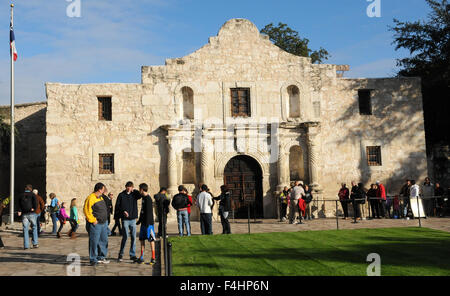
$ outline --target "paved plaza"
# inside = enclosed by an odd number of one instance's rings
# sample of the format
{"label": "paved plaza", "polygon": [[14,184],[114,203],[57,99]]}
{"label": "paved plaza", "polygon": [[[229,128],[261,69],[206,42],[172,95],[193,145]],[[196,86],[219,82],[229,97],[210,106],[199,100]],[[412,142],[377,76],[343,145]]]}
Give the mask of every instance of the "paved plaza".
{"label": "paved plaza", "polygon": [[[157,244],[157,263],[153,266],[145,264],[139,265],[131,262],[128,255],[129,241],[125,251],[124,262],[118,263],[116,260],[120,245],[121,237],[116,236],[109,239],[109,255],[111,260],[110,264],[93,267],[89,266],[88,249],[88,237],[84,227],[80,227],[79,237],[75,240],[69,239],[65,234],[60,239],[45,233],[39,238],[39,249],[23,250],[23,239],[20,235],[20,231],[8,229],[4,225],[0,230],[0,234],[7,248],[0,250],[0,276],[66,276],[68,264],[67,256],[72,253],[80,254],[81,263],[81,276],[149,276],[161,274],[159,248],[159,240]],[[291,232],[309,230],[327,230],[336,229],[336,219],[315,219],[300,225],[291,225],[273,220],[251,220],[250,229],[251,233],[278,232]],[[394,220],[388,219],[359,221],[356,225],[350,220],[339,219],[339,229],[346,229],[400,227],[415,227],[419,225],[418,220]],[[450,218],[421,219],[422,226],[434,229],[450,232]],[[248,220],[231,220],[231,228],[233,233],[248,233]],[[176,221],[168,224],[168,232],[170,236],[176,236],[178,232]],[[193,236],[201,234],[199,222],[191,222]],[[221,225],[219,221],[214,221],[213,234],[221,234]],[[149,244],[147,244],[146,263],[150,258]],[[51,223],[46,228],[51,231]],[[139,249],[139,244],[137,240],[137,253]]]}

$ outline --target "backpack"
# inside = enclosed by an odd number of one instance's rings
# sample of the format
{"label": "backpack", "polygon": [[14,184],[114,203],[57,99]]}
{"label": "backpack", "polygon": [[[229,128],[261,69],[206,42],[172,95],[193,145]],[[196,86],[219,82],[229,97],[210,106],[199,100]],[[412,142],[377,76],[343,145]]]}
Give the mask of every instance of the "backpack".
{"label": "backpack", "polygon": [[185,208],[187,206],[187,202],[185,196],[182,194],[179,194],[175,195],[172,201],[172,205],[174,208],[178,210],[178,209]]}
{"label": "backpack", "polygon": [[22,212],[27,213],[31,212],[31,210],[33,207],[33,195],[25,193],[21,199],[20,200],[20,207],[21,205]]}

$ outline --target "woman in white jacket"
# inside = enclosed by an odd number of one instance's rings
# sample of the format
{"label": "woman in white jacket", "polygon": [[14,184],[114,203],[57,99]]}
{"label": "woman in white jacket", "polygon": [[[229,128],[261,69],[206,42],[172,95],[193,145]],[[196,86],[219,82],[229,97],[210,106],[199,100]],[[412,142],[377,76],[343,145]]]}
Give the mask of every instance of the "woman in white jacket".
{"label": "woman in white jacket", "polygon": [[420,197],[420,188],[415,182],[415,180],[411,180],[412,185],[410,189],[410,203],[413,214],[415,218],[420,216],[421,217],[425,217],[424,210],[423,211],[422,201]]}

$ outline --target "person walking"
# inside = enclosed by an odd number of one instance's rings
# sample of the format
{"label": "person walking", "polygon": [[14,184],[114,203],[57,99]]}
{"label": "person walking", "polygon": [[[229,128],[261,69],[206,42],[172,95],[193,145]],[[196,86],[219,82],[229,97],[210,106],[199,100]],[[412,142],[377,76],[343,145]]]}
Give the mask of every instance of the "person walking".
{"label": "person walking", "polygon": [[311,220],[311,206],[310,204],[313,199],[312,190],[313,189],[309,188],[309,185],[305,185],[305,189],[304,187],[305,192],[305,196],[301,198],[303,198],[305,202],[305,220]]}
{"label": "person walking", "polygon": [[191,230],[189,226],[189,224],[187,208],[189,204],[189,199],[184,190],[184,186],[180,185],[178,188],[179,193],[174,196],[172,200],[172,206],[177,212],[177,220],[178,224],[179,236],[182,237],[184,232],[184,227],[186,227],[187,231],[187,236],[191,236]]}
{"label": "person walking", "polygon": [[282,222],[286,221],[287,211],[288,201],[290,197],[290,188],[286,186],[285,186],[279,197],[280,201],[280,222]]}
{"label": "person walking", "polygon": [[33,248],[38,248],[39,246],[38,242],[37,221],[36,217],[35,210],[37,206],[36,196],[32,192],[32,185],[26,185],[24,193],[19,197],[18,204],[18,216],[22,218],[23,229],[24,243],[24,249],[26,250],[30,248],[29,243],[29,227],[31,224],[32,230],[32,242]]}
{"label": "person walking", "polygon": [[33,193],[36,197],[37,207],[35,211],[36,216],[38,236],[42,235],[41,234],[41,215],[43,215],[45,210],[45,203],[41,196],[38,195],[38,191],[37,189],[33,189]]}
{"label": "person walking", "polygon": [[301,185],[302,181],[297,181],[294,186],[291,193],[290,197],[290,204],[289,223],[293,224],[296,218],[296,214],[299,213],[299,208],[298,203],[299,199],[305,195],[305,191]]}
{"label": "person walking", "polygon": [[380,216],[384,218],[386,218],[386,191],[385,187],[380,181],[376,181],[377,189],[377,197],[379,200],[379,206]]}
{"label": "person walking", "polygon": [[139,219],[137,225],[141,225],[139,238],[141,245],[141,251],[139,259],[137,261],[138,264],[144,264],[145,243],[147,239],[150,243],[152,256],[149,264],[152,265],[156,263],[155,256],[155,244],[156,236],[154,228],[153,202],[151,197],[148,193],[148,185],[144,183],[139,185],[139,191],[142,197],[142,205]]}
{"label": "person walking", "polygon": [[219,200],[219,214],[221,219],[222,229],[222,234],[231,234],[231,230],[230,225],[228,218],[231,211],[231,194],[228,189],[229,188],[225,185],[220,186],[221,192],[220,196],[213,198],[213,200]]}
{"label": "person walking", "polygon": [[445,209],[444,208],[445,204],[444,199],[445,192],[443,187],[441,187],[439,182],[436,182],[435,185],[434,195],[436,196],[436,216],[439,217],[443,217]]}
{"label": "person walking", "polygon": [[111,262],[106,259],[108,252],[107,216],[108,210],[105,202],[102,196],[106,191],[105,185],[101,183],[97,183],[94,188],[94,192],[87,197],[84,203],[83,211],[86,218],[86,227],[89,237],[89,257],[91,266],[95,266],[99,264],[107,264]]}
{"label": "person walking", "polygon": [[354,220],[361,220],[360,206],[359,203],[359,189],[355,181],[350,182],[352,186],[351,190],[350,197],[352,203],[354,216]]}
{"label": "person walking", "polygon": [[50,193],[49,198],[50,196],[51,201],[50,206],[50,214],[52,221],[53,228],[52,231],[52,235],[56,235],[57,233],[57,222],[58,220],[57,215],[59,211],[60,207],[60,204],[58,199],[57,198],[55,193]]}
{"label": "person walking", "polygon": [[434,184],[432,184],[430,178],[426,177],[424,182],[422,188],[421,187],[423,198],[423,202],[425,213],[425,215],[429,217],[433,215],[433,199],[432,199],[434,195]]}
{"label": "person walking", "polygon": [[188,193],[188,191],[186,187],[184,187],[184,192],[188,197],[189,202],[187,208],[188,216],[188,220],[189,228],[192,229],[191,224],[191,208],[194,203],[193,202],[192,196]]}
{"label": "person walking", "polygon": [[381,219],[380,215],[379,210],[377,195],[377,186],[376,184],[372,184],[371,183],[370,188],[367,193],[367,196],[369,203],[370,208],[372,212],[372,219],[378,218],[376,219]]}
{"label": "person walking", "polygon": [[401,214],[404,219],[407,219],[408,213],[408,212],[410,209],[410,192],[411,182],[408,178],[405,183],[402,187],[399,194],[401,199],[402,199],[402,206],[403,210]]}
{"label": "person walking", "polygon": [[201,185],[201,191],[197,197],[197,206],[199,207],[200,213],[200,223],[201,231],[202,235],[211,235],[212,233],[212,207],[214,203],[213,202],[212,197],[210,193],[208,193],[208,188],[206,184]]}
{"label": "person walking", "polygon": [[61,232],[68,219],[70,218],[67,214],[65,208],[65,203],[64,201],[61,205],[61,206],[58,217],[60,224],[60,226],[57,232],[57,238],[61,238],[60,232]]}
{"label": "person walking", "polygon": [[74,198],[71,200],[70,209],[70,213],[69,222],[71,226],[71,230],[69,231],[68,235],[71,239],[75,239],[76,237],[76,232],[79,226],[79,222],[76,198]]}
{"label": "person walking", "polygon": [[347,188],[345,183],[343,183],[342,182],[341,187],[338,193],[339,200],[344,213],[344,218],[342,219],[346,220],[349,216],[348,211],[348,206],[350,193],[348,188]]}
{"label": "person walking", "polygon": [[121,245],[118,257],[118,261],[121,262],[123,261],[124,248],[129,237],[131,238],[131,242],[129,254],[132,261],[136,262],[138,258],[136,256],[136,220],[138,217],[138,208],[137,201],[141,199],[141,195],[138,190],[135,190],[133,182],[130,181],[125,184],[125,190],[118,195],[115,207],[117,208],[122,219],[122,238]]}
{"label": "person walking", "polygon": [[114,212],[114,216],[113,217],[115,222],[113,227],[111,231],[111,236],[116,236],[116,235],[115,231],[117,227],[119,231],[119,235],[121,236],[123,235],[122,228],[121,215],[118,210],[117,206],[115,206],[113,212]]}
{"label": "person walking", "polygon": [[156,194],[154,196],[156,209],[159,223],[158,226],[158,232],[157,237],[161,237],[164,233],[167,237],[167,216],[169,213],[170,200],[167,194],[167,190],[165,187],[161,187],[160,191]]}
{"label": "person walking", "polygon": [[417,185],[415,180],[411,180],[410,197],[411,208],[413,209],[416,208],[416,213],[414,213],[414,210],[412,211],[415,218],[422,217],[426,217],[425,213],[424,212],[422,200],[420,197],[420,189],[419,185]]}
{"label": "person walking", "polygon": [[112,198],[113,200],[113,195],[110,191],[106,196],[103,197],[106,203],[108,211],[107,220],[108,229],[108,233],[109,237],[111,235],[111,231],[109,228],[110,223],[111,219],[111,215],[113,214],[113,205]]}
{"label": "person walking", "polygon": [[7,208],[9,204],[10,200],[10,197],[5,197],[7,198],[0,199],[0,228],[2,225],[2,217],[4,212],[7,212]]}

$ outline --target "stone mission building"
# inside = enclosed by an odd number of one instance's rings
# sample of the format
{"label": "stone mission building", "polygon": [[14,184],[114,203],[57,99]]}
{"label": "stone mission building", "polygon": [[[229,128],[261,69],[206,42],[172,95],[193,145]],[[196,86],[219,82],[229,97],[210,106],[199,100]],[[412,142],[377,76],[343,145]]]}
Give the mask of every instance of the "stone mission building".
{"label": "stone mission building", "polygon": [[[251,215],[261,218],[274,218],[278,216],[277,193],[292,181],[301,180],[313,186],[316,199],[336,199],[341,182],[361,181],[367,186],[379,179],[386,185],[388,193],[397,194],[405,178],[423,179],[427,173],[427,165],[420,78],[344,79],[338,72],[343,66],[327,64],[312,64],[310,58],[294,56],[278,48],[249,21],[244,19],[231,19],[223,25],[217,36],[211,37],[206,45],[184,58],[167,59],[164,66],[142,66],[142,82],[137,84],[71,84],[47,83],[46,136],[46,193],[55,192],[65,202],[75,197],[83,201],[97,182],[102,182],[117,196],[129,179],[137,186],[144,181],[150,185],[152,196],[162,186],[168,187],[169,193],[174,194],[182,183],[195,195],[199,183],[207,184],[214,195],[219,195],[221,184],[227,184],[232,192],[235,218],[245,218],[250,207]],[[318,201],[313,206],[316,215],[333,215],[335,204]]]}

